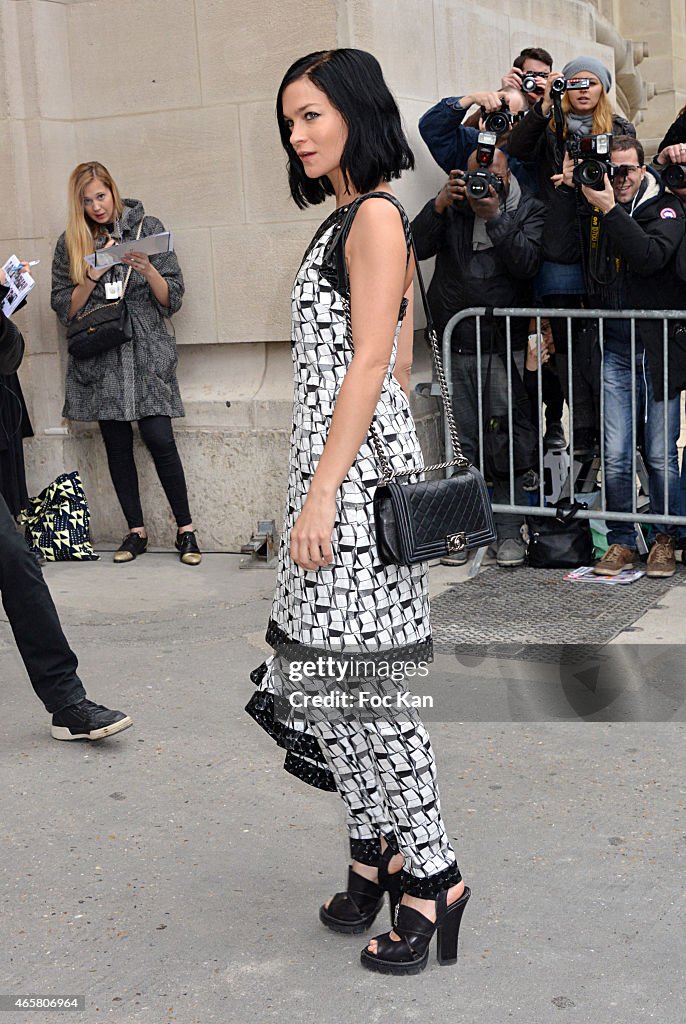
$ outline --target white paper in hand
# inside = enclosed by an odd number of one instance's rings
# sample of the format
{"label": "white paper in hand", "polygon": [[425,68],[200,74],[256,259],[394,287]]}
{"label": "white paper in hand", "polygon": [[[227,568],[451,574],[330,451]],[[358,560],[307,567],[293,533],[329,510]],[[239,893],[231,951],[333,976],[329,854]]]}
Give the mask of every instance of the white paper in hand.
{"label": "white paper in hand", "polygon": [[109,267],[122,262],[121,257],[130,252],[140,252],[149,256],[173,251],[173,236],[171,232],[162,232],[137,239],[132,239],[97,251],[85,257],[86,262],[94,268],[101,269],[105,267]]}
{"label": "white paper in hand", "polygon": [[10,289],[4,300],[2,306],[5,316],[9,317],[35,285],[35,281],[29,273],[17,268],[21,264],[17,257],[14,253],[3,266],[6,279],[6,286]]}

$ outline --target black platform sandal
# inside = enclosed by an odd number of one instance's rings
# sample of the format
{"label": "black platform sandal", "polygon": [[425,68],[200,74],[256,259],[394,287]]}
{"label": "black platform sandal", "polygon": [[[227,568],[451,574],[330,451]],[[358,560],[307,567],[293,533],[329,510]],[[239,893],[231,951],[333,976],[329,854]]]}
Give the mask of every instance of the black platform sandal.
{"label": "black platform sandal", "polygon": [[354,935],[363,933],[372,925],[383,905],[385,892],[389,893],[391,920],[393,922],[401,894],[400,882],[401,870],[391,874],[388,870],[389,862],[397,851],[388,846],[379,859],[378,865],[379,877],[378,883],[373,882],[356,873],[351,866],[348,870],[348,885],[346,891],[336,893],[327,907],[322,905],[319,911],[319,918],[325,926],[336,932]]}
{"label": "black platform sandal", "polygon": [[440,892],[436,900],[437,922],[431,922],[422,914],[413,908],[400,904],[393,929],[399,937],[399,941],[392,940],[389,932],[376,937],[377,953],[373,954],[366,948],[361,953],[361,964],[368,969],[381,973],[398,975],[407,974],[419,974],[427,965],[431,938],[437,932],[437,957],[440,965],[456,964],[459,930],[463,913],[471,894],[470,889],[466,886],[463,893],[453,904],[447,905],[447,889]]}

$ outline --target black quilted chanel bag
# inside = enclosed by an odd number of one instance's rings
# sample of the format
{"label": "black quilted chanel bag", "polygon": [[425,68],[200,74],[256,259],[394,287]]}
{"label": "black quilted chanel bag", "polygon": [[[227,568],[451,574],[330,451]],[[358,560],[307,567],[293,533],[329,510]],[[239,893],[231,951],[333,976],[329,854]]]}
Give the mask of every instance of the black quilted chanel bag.
{"label": "black quilted chanel bag", "polygon": [[[398,474],[393,472],[373,422],[370,427],[370,437],[382,470],[382,480],[375,492],[374,507],[377,547],[381,561],[385,564],[411,564],[495,542],[496,534],[490,500],[483,476],[464,456],[457,433],[437,336],[427,299],[416,250],[412,241],[417,276],[427,321],[427,327],[444,409],[449,427],[454,457],[448,461],[425,468],[425,472],[454,469],[453,475],[435,480],[410,482],[406,479],[412,473]],[[336,267],[342,292],[346,297],[346,309],[349,342],[352,349],[352,333],[348,284],[344,250],[345,241],[359,204],[370,195],[383,196],[391,201],[403,212],[399,202],[386,193],[371,193],[353,202],[342,226],[332,243],[331,252],[336,254]]]}
{"label": "black quilted chanel bag", "polygon": [[[125,302],[125,295],[132,269],[129,267],[119,299],[102,304],[75,316],[67,328],[68,353],[74,358],[81,360],[95,357],[132,339],[133,334],[129,311]],[[139,240],[143,223],[141,219],[136,237]]]}

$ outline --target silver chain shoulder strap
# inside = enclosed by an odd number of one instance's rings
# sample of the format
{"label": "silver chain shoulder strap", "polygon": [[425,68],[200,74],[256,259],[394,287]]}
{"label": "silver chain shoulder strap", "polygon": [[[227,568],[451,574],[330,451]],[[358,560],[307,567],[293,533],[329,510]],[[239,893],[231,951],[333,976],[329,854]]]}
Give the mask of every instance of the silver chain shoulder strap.
{"label": "silver chain shoulder strap", "polygon": [[[464,455],[458,435],[443,365],[440,346],[429,307],[414,240],[410,232],[410,243],[415,262],[415,269],[427,322],[427,331],[431,347],[433,360],[439,385],[444,413],[448,424],[454,455],[453,459],[423,468],[425,472],[439,471],[452,467],[464,470],[470,466],[469,460]],[[398,473],[393,471],[376,428],[373,418],[368,431],[381,469],[384,482],[411,475],[413,471]],[[344,246],[348,231],[361,200],[358,200],[351,205],[344,225],[339,234],[340,240],[338,258],[345,263]],[[347,278],[347,271],[341,271],[347,286],[344,297],[348,344],[354,354],[349,285]],[[370,193],[360,199],[372,196],[383,196],[396,205],[405,221],[406,214],[397,200],[386,193]]]}

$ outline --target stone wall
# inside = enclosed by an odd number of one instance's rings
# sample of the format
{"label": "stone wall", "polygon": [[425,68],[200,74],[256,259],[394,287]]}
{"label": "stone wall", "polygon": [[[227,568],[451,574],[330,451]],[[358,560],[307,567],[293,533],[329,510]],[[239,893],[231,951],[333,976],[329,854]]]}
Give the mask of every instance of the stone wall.
{"label": "stone wall", "polygon": [[[595,53],[614,67],[616,47],[596,41],[597,5],[579,0],[261,0],[0,0],[0,180],[3,198],[0,214],[1,251],[42,260],[29,309],[17,315],[29,345],[21,375],[37,436],[27,444],[30,488],[35,492],[63,469],[80,468],[92,506],[94,533],[99,541],[119,539],[125,527],[110,482],[99,437],[93,424],[66,424],[61,418],[64,341],[48,302],[51,252],[65,222],[67,175],[78,161],[98,158],[110,168],[125,195],[137,197],[173,231],[188,290],[183,308],[175,319],[180,358],[179,375],[188,416],[176,424],[195,516],[204,546],[234,549],[249,536],[257,518],[281,518],[290,415],[289,290],[302,250],[327,208],[299,212],[289,199],[273,110],[279,80],[290,61],[312,49],[354,45],[375,51],[399,100],[417,159],[417,170],[397,188],[411,215],[438,188],[442,176],[419,140],[416,125],[420,114],[442,94],[495,85],[522,45],[546,45],[560,66],[577,52]],[[172,522],[146,451],[137,451],[147,520],[155,542],[165,544],[172,538]],[[600,3],[600,13],[621,31],[645,39],[646,10],[671,7],[667,1],[624,3]],[[679,91],[660,93],[662,121],[670,121]],[[415,408],[431,433],[435,405],[425,398]],[[418,347],[419,376],[427,377],[426,354]],[[683,27],[679,22],[676,42],[684,55]],[[665,26],[654,44],[666,52]],[[684,61],[671,58],[677,76]]]}

